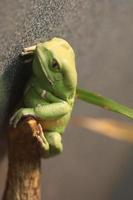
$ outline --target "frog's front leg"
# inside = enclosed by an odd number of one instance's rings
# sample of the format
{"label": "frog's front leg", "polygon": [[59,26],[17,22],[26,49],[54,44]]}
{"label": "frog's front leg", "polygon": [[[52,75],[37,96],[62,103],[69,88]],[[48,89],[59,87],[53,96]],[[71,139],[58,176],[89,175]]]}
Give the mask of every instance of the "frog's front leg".
{"label": "frog's front leg", "polygon": [[21,53],[21,56],[25,56],[25,58],[24,63],[26,63],[24,64],[29,63],[33,61],[34,52],[35,54],[36,45],[32,46],[24,48],[23,49]]}
{"label": "frog's front leg", "polygon": [[36,50],[36,45],[32,46],[24,48],[23,47],[23,51],[21,53],[22,56],[29,55],[30,55],[34,54],[35,48]]}
{"label": "frog's front leg", "polygon": [[[43,130],[40,124],[39,125],[39,134],[36,135],[36,137],[40,147],[40,152],[42,157],[45,158],[51,157],[58,154],[62,152],[63,148],[62,141],[61,142],[61,137],[60,133],[56,132],[52,132],[44,131]],[[35,109],[29,108],[22,108],[18,110],[17,110],[11,118],[10,121],[10,125],[14,125],[13,126],[15,129],[18,123],[21,119],[22,117],[27,116],[31,116],[36,118],[36,116],[34,110]]]}

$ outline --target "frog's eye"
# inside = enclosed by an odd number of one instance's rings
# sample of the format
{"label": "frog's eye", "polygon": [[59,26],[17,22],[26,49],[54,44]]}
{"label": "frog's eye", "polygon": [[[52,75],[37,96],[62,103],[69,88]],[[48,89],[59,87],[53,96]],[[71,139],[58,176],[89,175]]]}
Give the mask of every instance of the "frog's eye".
{"label": "frog's eye", "polygon": [[53,70],[59,70],[60,68],[58,63],[54,58],[52,61],[52,65],[51,66]]}

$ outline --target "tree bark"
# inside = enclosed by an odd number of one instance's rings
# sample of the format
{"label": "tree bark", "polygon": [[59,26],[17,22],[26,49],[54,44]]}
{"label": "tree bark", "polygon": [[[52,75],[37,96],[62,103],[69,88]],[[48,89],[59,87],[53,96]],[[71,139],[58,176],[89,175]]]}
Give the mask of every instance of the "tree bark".
{"label": "tree bark", "polygon": [[40,155],[37,141],[36,137],[39,133],[39,129],[38,124],[36,120],[32,118],[24,118],[26,119],[20,121],[16,129],[11,127],[9,129],[9,157],[8,172],[6,185],[3,200],[40,200]]}

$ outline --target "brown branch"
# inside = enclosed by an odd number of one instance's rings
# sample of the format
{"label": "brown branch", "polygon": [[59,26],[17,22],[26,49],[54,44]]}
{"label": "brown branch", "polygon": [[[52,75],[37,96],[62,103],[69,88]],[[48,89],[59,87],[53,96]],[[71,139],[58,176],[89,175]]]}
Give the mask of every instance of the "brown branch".
{"label": "brown branch", "polygon": [[36,137],[39,132],[38,124],[36,120],[32,118],[27,118],[23,120],[18,124],[17,128],[14,128],[10,127],[9,130],[9,159],[8,172],[6,186],[4,194],[3,200],[40,200],[40,155],[37,141]]}

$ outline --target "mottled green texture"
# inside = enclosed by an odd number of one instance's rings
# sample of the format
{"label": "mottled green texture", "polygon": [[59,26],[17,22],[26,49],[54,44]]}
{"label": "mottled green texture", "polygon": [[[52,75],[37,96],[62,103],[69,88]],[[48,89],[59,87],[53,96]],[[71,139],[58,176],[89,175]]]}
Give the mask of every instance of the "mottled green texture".
{"label": "mottled green texture", "polygon": [[61,135],[63,133],[70,118],[72,109],[74,103],[76,90],[77,80],[77,76],[75,64],[75,57],[74,52],[70,45],[64,40],[59,38],[54,38],[47,42],[43,43],[39,43],[35,48],[33,63],[32,72],[31,76],[24,93],[23,100],[23,107],[19,108],[11,118],[10,123],[16,128],[17,124],[23,116],[27,116],[29,115],[35,117],[39,121],[41,133],[38,137],[41,147],[42,157],[49,157],[59,153],[62,151]]}

